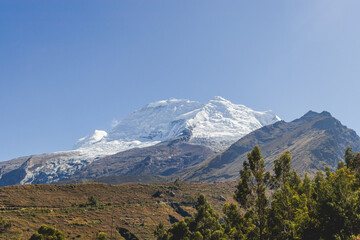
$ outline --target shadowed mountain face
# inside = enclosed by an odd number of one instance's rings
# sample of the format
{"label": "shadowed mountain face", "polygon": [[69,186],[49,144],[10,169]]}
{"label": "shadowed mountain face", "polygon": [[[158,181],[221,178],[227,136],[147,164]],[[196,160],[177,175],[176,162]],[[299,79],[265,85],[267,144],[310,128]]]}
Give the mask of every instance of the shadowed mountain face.
{"label": "shadowed mountain face", "polygon": [[97,179],[101,178],[108,182],[108,178],[117,176],[121,177],[120,182],[129,182],[137,181],[141,182],[164,181],[180,171],[199,163],[214,155],[214,151],[205,146],[187,143],[189,137],[184,135],[153,146],[142,148],[135,148],[99,159],[91,163],[78,163],[72,166],[72,172],[66,175],[59,175],[60,170],[52,169],[55,173],[43,174],[35,174],[34,169],[44,166],[51,168],[51,163],[49,160],[65,161],[72,156],[73,152],[68,152],[38,155],[17,159],[0,164],[0,171],[1,175],[0,182],[0,186],[14,185],[28,183],[46,183],[51,182],[51,177],[57,177],[60,181],[68,179],[68,182],[75,182],[79,179]]}
{"label": "shadowed mountain face", "polygon": [[246,158],[246,153],[252,150],[255,145],[259,145],[262,151],[262,155],[266,162],[266,166],[268,170],[272,170],[273,166],[273,160],[277,158],[282,152],[289,150],[293,156],[292,166],[300,173],[308,172],[313,175],[317,170],[323,170],[325,165],[335,170],[339,161],[342,161],[346,149],[349,145],[356,151],[360,151],[360,139],[356,132],[343,125],[327,112],[318,113],[311,111],[302,117],[291,122],[287,122],[281,121],[261,128],[247,135],[232,145],[226,150],[189,169],[181,174],[181,178],[188,181],[217,181],[234,180],[238,178],[242,163]]}
{"label": "shadowed mountain face", "polygon": [[142,148],[137,148],[118,153],[114,155],[108,156],[98,160],[90,164],[70,178],[72,179],[97,178],[111,176],[138,176],[151,175],[170,176],[180,171],[197,164],[214,155],[214,152],[209,148],[205,146],[190,144],[178,139],[165,142],[153,146]]}

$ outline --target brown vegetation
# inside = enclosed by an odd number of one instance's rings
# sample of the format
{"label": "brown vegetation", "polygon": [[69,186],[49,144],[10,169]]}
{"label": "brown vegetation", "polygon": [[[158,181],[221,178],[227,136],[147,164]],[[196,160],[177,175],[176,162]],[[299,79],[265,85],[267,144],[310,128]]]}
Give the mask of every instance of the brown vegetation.
{"label": "brown vegetation", "polygon": [[[162,184],[134,184],[112,185],[93,183],[56,186],[57,185],[30,185],[12,186],[0,188],[0,210],[2,218],[10,222],[12,226],[8,231],[0,235],[0,239],[28,239],[40,226],[45,225],[56,227],[64,233],[66,239],[95,239],[99,231],[104,232],[109,236],[113,235],[118,239],[123,239],[116,229],[126,229],[140,239],[153,239],[153,232],[160,221],[170,226],[170,219],[183,220],[183,212],[194,213],[193,205],[200,194],[204,194],[217,212],[221,212],[224,200],[231,202],[236,183],[189,183],[177,182]],[[91,196],[99,202],[97,206],[88,202]]]}

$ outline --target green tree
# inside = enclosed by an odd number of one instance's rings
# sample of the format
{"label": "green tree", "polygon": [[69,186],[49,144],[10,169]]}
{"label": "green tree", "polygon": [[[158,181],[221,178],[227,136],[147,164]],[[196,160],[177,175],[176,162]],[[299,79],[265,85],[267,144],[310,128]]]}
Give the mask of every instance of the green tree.
{"label": "green tree", "polygon": [[198,198],[197,202],[195,206],[197,211],[192,218],[185,219],[189,226],[189,230],[193,233],[199,232],[204,239],[214,239],[214,240],[218,239],[222,236],[223,230],[222,226],[219,222],[219,217],[218,215],[207,201],[204,195],[201,194]]}
{"label": "green tree", "polygon": [[[244,160],[243,168],[240,172],[240,179],[237,186],[237,190],[235,192],[235,199],[243,208],[247,209],[246,216],[247,218],[251,218],[251,221],[255,224],[256,228],[250,231],[256,231],[255,239],[259,239],[261,240],[265,239],[265,233],[267,222],[267,208],[268,200],[265,193],[266,189],[266,185],[268,182],[269,174],[265,170],[265,162],[261,155],[261,151],[259,146],[255,146],[253,150],[247,154],[248,162]],[[246,233],[252,235],[254,234]]]}
{"label": "green tree", "polygon": [[[357,182],[356,185],[359,189],[360,185],[360,154],[359,152],[355,154],[352,149],[351,147],[348,147],[345,152],[344,158],[346,166],[356,177]],[[340,165],[338,168],[341,167]]]}
{"label": "green tree", "polygon": [[251,217],[251,213],[248,212],[243,215],[241,214],[239,209],[237,205],[233,203],[231,204],[225,202],[223,209],[225,215],[224,230],[225,234],[227,235],[229,239],[240,240],[252,239],[256,239],[258,235],[256,229],[256,227]]}
{"label": "green tree", "polygon": [[350,167],[351,165],[351,161],[352,161],[354,157],[354,153],[352,148],[350,146],[348,147],[347,148],[345,152],[344,159],[347,167]]}
{"label": "green tree", "polygon": [[307,195],[305,194],[300,195],[298,191],[301,189],[302,182],[300,176],[293,170],[291,173],[291,162],[292,156],[288,150],[279,156],[280,157],[274,161],[274,172],[275,174],[274,179],[278,188],[274,195],[271,203],[271,207],[269,215],[269,234],[271,239],[285,240],[300,239],[304,225],[308,222]]}
{"label": "green tree", "polygon": [[219,217],[218,215],[207,201],[204,195],[200,195],[195,206],[197,211],[192,217],[188,217],[181,221],[173,224],[166,232],[162,223],[158,225],[154,233],[155,237],[159,240],[165,240],[163,239],[174,240],[199,239],[219,240],[223,238],[224,232],[223,228],[219,222]]}
{"label": "green tree", "polygon": [[171,240],[185,240],[189,239],[189,233],[190,235],[189,229],[185,221],[179,221],[181,222],[174,223],[168,231],[169,234],[167,238]]}
{"label": "green tree", "polygon": [[166,240],[167,238],[167,234],[163,223],[161,221],[158,226],[156,228],[154,232],[154,237],[155,235],[156,239],[161,240]]}
{"label": "green tree", "polygon": [[348,239],[352,235],[356,235],[360,233],[360,219],[359,198],[360,194],[359,189],[356,185],[356,179],[351,170],[345,167],[340,169],[333,173],[327,171],[325,179],[319,172],[314,180],[314,189],[313,200],[315,209],[312,213],[313,218],[317,219],[317,223],[316,228],[312,229],[313,233],[318,234],[325,239]]}
{"label": "green tree", "polygon": [[100,203],[98,199],[96,199],[92,194],[88,199],[89,205],[95,207],[99,207],[100,205]]}
{"label": "green tree", "polygon": [[60,231],[52,227],[44,225],[42,225],[38,230],[38,231],[31,236],[30,240],[63,240],[65,239],[64,234]]}
{"label": "green tree", "polygon": [[291,164],[292,156],[290,152],[288,151],[287,151],[280,155],[280,156],[278,159],[274,160],[274,171],[275,175],[274,177],[276,181],[278,186],[283,186],[288,182],[291,175]]}

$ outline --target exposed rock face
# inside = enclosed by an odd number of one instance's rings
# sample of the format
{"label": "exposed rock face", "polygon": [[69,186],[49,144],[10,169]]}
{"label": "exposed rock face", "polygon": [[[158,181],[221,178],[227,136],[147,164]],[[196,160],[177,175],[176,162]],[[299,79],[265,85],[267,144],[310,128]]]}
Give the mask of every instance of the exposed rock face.
{"label": "exposed rock face", "polygon": [[29,156],[16,159],[1,163],[0,166],[1,171],[0,186],[31,183],[35,183],[39,182],[44,183],[52,182],[69,177],[89,163],[87,159],[82,159],[80,153],[76,151],[69,151],[67,152],[62,152]]}
{"label": "exposed rock face", "polygon": [[273,166],[273,160],[277,158],[282,152],[288,150],[293,154],[292,166],[300,173],[308,172],[313,175],[317,170],[323,170],[325,165],[335,169],[337,166],[338,162],[343,160],[345,149],[350,145],[355,151],[360,151],[360,139],[356,132],[344,126],[327,112],[318,113],[310,111],[302,117],[291,122],[287,122],[281,121],[261,128],[247,135],[232,145],[226,150],[220,153],[182,173],[181,176],[184,180],[191,181],[215,181],[234,180],[238,178],[242,163],[246,158],[246,153],[252,150],[255,145],[259,145],[262,151],[263,156],[266,161],[266,166],[268,170],[272,170]]}
{"label": "exposed rock face", "polygon": [[152,175],[169,176],[174,174],[189,167],[199,163],[212,156],[214,153],[211,149],[205,146],[192,144],[176,139],[174,140],[165,142],[152,146],[144,148],[137,148],[118,153],[95,161],[84,168],[72,177],[72,179],[91,178],[97,178],[106,176],[121,175],[125,176],[144,175]]}

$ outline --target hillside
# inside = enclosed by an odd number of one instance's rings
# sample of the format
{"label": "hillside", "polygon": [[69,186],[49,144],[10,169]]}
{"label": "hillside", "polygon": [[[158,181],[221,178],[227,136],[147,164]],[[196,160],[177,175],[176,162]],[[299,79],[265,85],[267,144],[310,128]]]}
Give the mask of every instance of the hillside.
{"label": "hillside", "polygon": [[267,170],[272,170],[272,162],[284,151],[289,150],[293,156],[292,165],[300,174],[307,172],[311,174],[318,170],[323,170],[324,166],[328,166],[334,170],[339,162],[343,160],[345,150],[349,145],[356,151],[360,151],[360,139],[356,132],[344,126],[328,112],[317,113],[310,111],[302,117],[291,122],[281,121],[261,128],[253,132],[242,138],[224,151],[195,166],[181,174],[181,178],[187,181],[218,181],[233,180],[237,179],[242,163],[246,158],[246,153],[252,150],[255,145],[259,145],[262,151],[266,164]]}
{"label": "hillside", "polygon": [[[65,233],[66,239],[94,239],[98,231],[104,231],[110,236],[112,229],[115,236],[121,240],[119,229],[124,232],[129,231],[140,239],[153,239],[152,233],[156,225],[161,221],[168,226],[172,222],[194,212],[193,205],[198,195],[203,193],[218,212],[221,213],[222,206],[226,201],[231,202],[236,183],[218,183],[214,184],[204,183],[187,183],[177,182],[162,184],[130,184],[116,185],[98,184],[52,185],[33,185],[11,186],[0,188],[0,215],[6,220],[10,221],[13,225],[8,233],[0,234],[0,239],[27,239],[43,224],[53,226]],[[89,206],[84,206],[88,201],[89,196],[94,196],[100,203],[99,207]]]}

